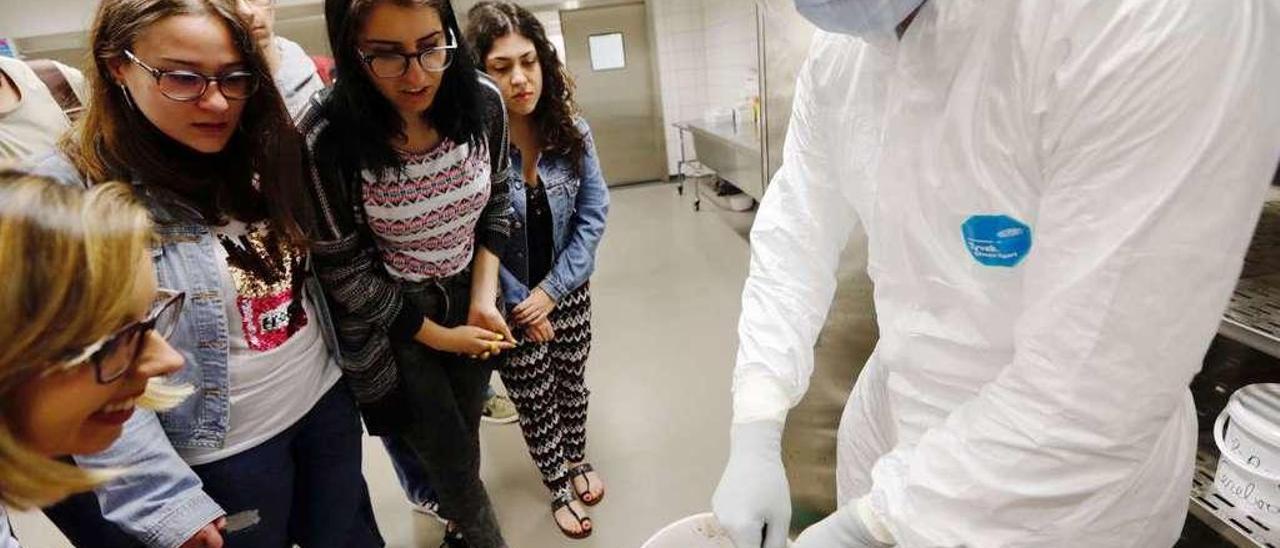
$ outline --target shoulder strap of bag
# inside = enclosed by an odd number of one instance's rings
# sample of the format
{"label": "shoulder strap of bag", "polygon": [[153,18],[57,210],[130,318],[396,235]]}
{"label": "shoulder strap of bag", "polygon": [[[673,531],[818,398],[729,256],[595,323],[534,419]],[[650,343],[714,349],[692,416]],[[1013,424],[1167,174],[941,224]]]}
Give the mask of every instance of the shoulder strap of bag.
{"label": "shoulder strap of bag", "polygon": [[485,98],[488,122],[486,129],[490,158],[490,166],[492,171],[496,173],[505,168],[509,152],[509,123],[506,109],[501,98],[501,92],[496,83],[485,73],[477,71],[477,76],[482,87],[488,92],[483,94]]}
{"label": "shoulder strap of bag", "polygon": [[62,110],[71,122],[78,120],[84,109],[82,103],[75,93],[66,77],[53,61],[40,59],[25,62],[32,69],[47,88]]}

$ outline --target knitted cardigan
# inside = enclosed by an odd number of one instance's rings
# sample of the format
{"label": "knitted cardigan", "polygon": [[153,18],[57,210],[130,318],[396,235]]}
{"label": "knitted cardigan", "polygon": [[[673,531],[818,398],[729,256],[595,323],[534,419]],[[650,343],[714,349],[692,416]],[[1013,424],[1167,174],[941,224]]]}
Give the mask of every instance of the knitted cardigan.
{"label": "knitted cardigan", "polygon": [[[384,267],[364,214],[360,177],[334,173],[321,173],[314,160],[309,163],[315,212],[309,232],[314,267],[335,326],[341,366],[358,403],[370,435],[384,435],[402,432],[406,422],[406,395],[402,387],[390,341],[412,341],[426,314],[402,296],[400,281],[391,278]],[[484,98],[487,124],[485,129],[491,170],[491,194],[477,227],[477,244],[500,256],[511,231],[511,204],[508,179],[508,119],[499,89],[487,76],[477,72]],[[313,155],[318,138],[328,125],[320,107],[328,93],[318,93],[297,123]]]}

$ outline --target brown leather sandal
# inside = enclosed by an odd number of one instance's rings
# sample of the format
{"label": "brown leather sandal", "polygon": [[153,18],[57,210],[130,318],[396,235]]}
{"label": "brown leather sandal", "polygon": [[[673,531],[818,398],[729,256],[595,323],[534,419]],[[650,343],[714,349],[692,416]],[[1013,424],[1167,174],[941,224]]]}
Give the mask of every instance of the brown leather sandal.
{"label": "brown leather sandal", "polygon": [[[595,471],[593,467],[590,463],[583,463],[568,470],[568,476],[575,493],[582,502],[590,507],[597,506],[605,497],[605,491],[602,489],[598,498],[591,500],[586,500],[585,496],[590,494],[592,485],[588,473]],[[587,484],[586,491],[578,491],[577,484],[574,480],[580,478]]]}
{"label": "brown leather sandal", "polygon": [[[574,496],[568,493],[563,493],[552,499],[552,514],[553,520],[565,536],[571,539],[578,540],[584,539],[590,537],[593,532],[592,522],[590,517],[580,515],[572,508],[571,503],[575,501]],[[556,512],[562,509],[567,509],[572,517],[577,520],[583,531],[575,533],[560,526],[560,521],[556,516]]]}

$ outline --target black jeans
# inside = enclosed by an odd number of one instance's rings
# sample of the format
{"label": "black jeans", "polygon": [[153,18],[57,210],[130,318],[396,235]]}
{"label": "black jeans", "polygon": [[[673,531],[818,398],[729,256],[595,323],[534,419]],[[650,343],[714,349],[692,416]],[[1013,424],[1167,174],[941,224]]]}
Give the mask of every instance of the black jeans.
{"label": "black jeans", "polygon": [[[441,515],[457,524],[470,545],[477,548],[503,548],[507,546],[503,539],[491,503],[479,474],[480,464],[479,428],[487,385],[494,364],[434,350],[418,342],[393,342],[401,379],[409,401],[412,422],[400,436],[420,457],[430,483],[439,495]],[[445,327],[454,327],[466,323],[470,305],[470,273],[464,273],[442,282],[429,282],[405,285],[405,296],[431,319]]]}

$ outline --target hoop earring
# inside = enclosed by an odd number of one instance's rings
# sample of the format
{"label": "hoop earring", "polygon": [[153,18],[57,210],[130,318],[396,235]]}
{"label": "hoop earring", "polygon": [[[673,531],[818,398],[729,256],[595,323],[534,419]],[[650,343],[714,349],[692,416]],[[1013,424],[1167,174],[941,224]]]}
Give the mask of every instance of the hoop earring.
{"label": "hoop earring", "polygon": [[128,89],[122,82],[118,82],[117,84],[120,90],[126,104],[129,108],[133,110],[138,110],[132,99]]}

